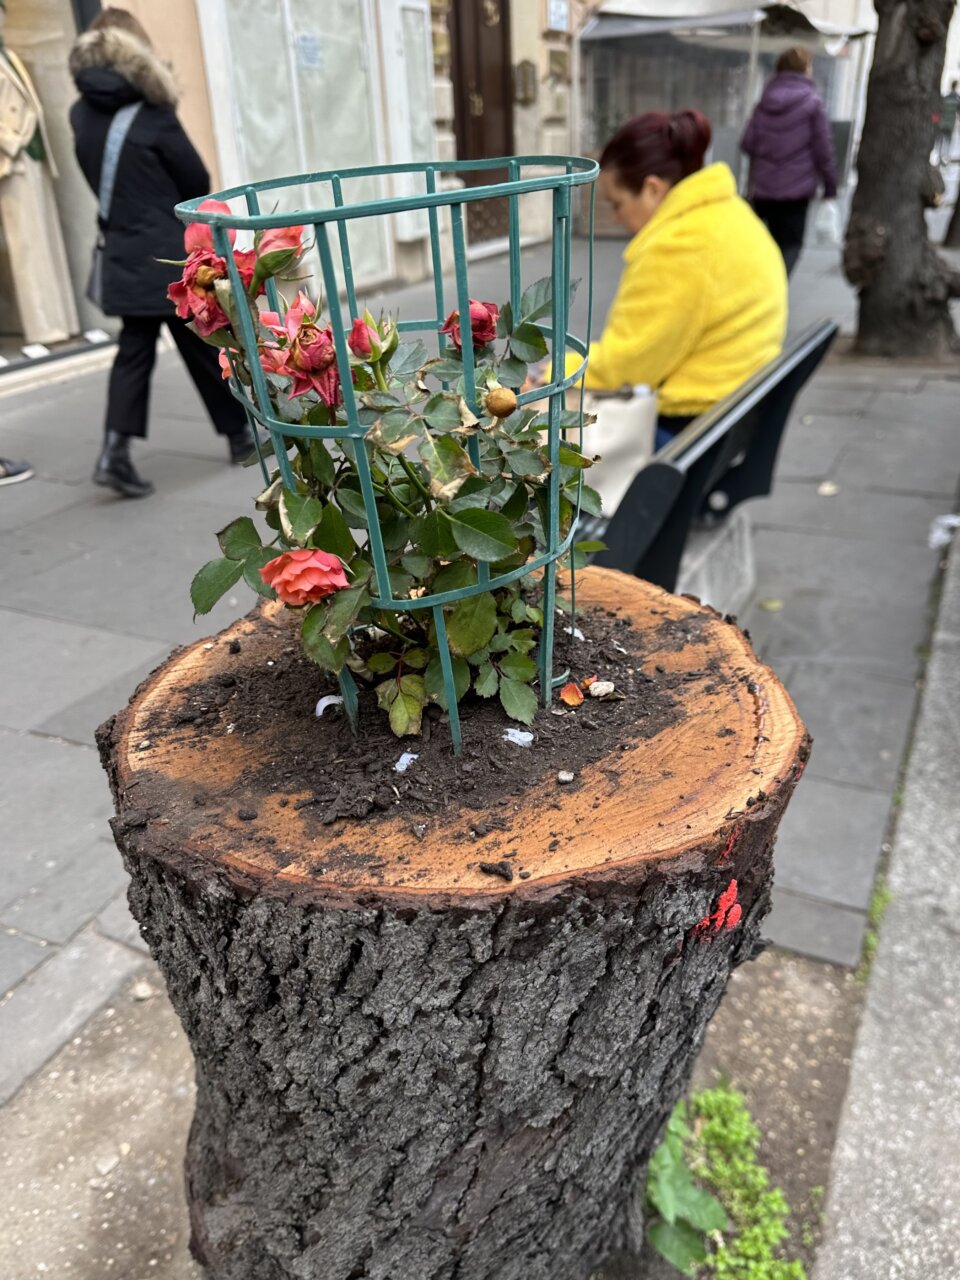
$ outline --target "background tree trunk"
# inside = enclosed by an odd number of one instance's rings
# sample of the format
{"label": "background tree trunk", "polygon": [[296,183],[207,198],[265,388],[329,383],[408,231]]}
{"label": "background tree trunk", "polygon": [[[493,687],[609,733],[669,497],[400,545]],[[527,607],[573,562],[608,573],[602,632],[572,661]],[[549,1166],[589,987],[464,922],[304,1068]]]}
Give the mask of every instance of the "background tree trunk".
{"label": "background tree trunk", "polygon": [[930,246],[924,215],[942,189],[940,174],[928,163],[935,135],[932,117],[939,103],[947,31],[956,0],[875,0],[879,21],[874,58],[869,80],[865,124],[857,164],[858,182],[846,235],[844,266],[847,278],[860,292],[857,350],[866,355],[910,355],[936,358],[957,349],[957,337],[949,312],[949,298],[960,296],[960,274],[951,270]]}
{"label": "background tree trunk", "polygon": [[[190,695],[272,662],[292,637],[265,614],[179,654],[142,686],[127,711],[101,729],[99,741],[118,807],[114,831],[131,878],[130,900],[197,1057],[198,1095],[186,1162],[193,1249],[213,1280],[583,1280],[609,1256],[641,1239],[646,1165],[692,1065],[733,967],[755,954],[769,904],[775,831],[810,745],[785,691],[735,626],[693,602],[608,570],[590,569],[578,581],[578,600],[631,616],[624,640],[645,672],[668,682],[678,715],[654,736],[625,739],[566,787],[551,776],[519,802],[463,794],[444,811],[353,822],[338,831],[314,827],[293,797],[251,793],[251,765],[283,741],[283,711],[265,705],[256,731],[212,745],[193,730]],[[487,847],[511,850],[529,878],[507,883],[478,869]]]}
{"label": "background tree trunk", "polygon": [[944,241],[944,246],[950,248],[960,248],[960,193],[958,193],[957,199]]}

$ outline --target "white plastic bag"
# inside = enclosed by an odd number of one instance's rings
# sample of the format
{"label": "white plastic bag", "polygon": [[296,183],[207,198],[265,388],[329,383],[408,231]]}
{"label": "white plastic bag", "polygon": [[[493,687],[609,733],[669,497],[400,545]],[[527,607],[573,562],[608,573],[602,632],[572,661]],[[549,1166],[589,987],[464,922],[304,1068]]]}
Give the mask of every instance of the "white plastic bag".
{"label": "white plastic bag", "polygon": [[813,230],[815,245],[839,248],[842,244],[843,232],[838,204],[835,199],[828,199],[820,202],[815,214]]}

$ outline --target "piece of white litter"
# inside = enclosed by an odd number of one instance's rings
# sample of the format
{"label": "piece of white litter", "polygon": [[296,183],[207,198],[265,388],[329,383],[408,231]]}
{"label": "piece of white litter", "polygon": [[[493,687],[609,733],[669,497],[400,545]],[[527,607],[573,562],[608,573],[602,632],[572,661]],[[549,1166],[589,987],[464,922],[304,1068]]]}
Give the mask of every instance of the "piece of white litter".
{"label": "piece of white litter", "polygon": [[419,758],[417,753],[404,752],[395,764],[394,769],[399,773],[405,773],[411,764]]}
{"label": "piece of white litter", "polygon": [[615,684],[611,681],[594,681],[589,687],[589,693],[592,698],[602,698],[607,697],[615,691]]}
{"label": "piece of white litter", "polygon": [[564,633],[571,635],[577,640],[584,641],[585,639],[584,633],[578,627],[568,627],[564,628]]}
{"label": "piece of white litter", "polygon": [[560,770],[557,775],[557,781],[562,784],[567,784],[572,783],[575,779],[575,775],[572,771],[566,770]]}
{"label": "piece of white litter", "polygon": [[628,651],[621,645],[615,641],[613,643],[613,647],[616,652],[626,655]]}
{"label": "piece of white litter", "polygon": [[528,747],[532,745],[535,736],[530,732],[517,729],[512,727],[507,727],[502,736],[502,740],[524,747]]}
{"label": "piece of white litter", "polygon": [[840,491],[840,486],[832,481],[828,480],[823,482],[818,486],[817,491],[818,495],[829,497],[836,496]]}
{"label": "piece of white litter", "polygon": [[213,642],[210,642],[203,645],[204,651],[208,651],[213,650],[215,646]]}
{"label": "piece of white litter", "polygon": [[328,707],[342,704],[343,698],[338,695],[328,695],[321,698],[316,705],[316,716],[321,718]]}
{"label": "piece of white litter", "polygon": [[960,515],[946,514],[934,518],[931,524],[928,539],[928,546],[932,549],[940,549],[950,544],[954,530],[960,527]]}

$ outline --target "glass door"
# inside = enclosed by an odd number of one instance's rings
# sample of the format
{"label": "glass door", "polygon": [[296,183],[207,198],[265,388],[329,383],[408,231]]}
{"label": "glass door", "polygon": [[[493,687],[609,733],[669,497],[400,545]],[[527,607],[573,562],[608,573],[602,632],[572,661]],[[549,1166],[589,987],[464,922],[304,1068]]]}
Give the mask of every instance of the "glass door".
{"label": "glass door", "polygon": [[[372,30],[369,0],[286,0],[267,5],[261,0],[218,0],[223,19],[217,24],[221,40],[227,38],[232,104],[232,144],[225,147],[229,182],[256,181],[288,174],[381,164],[380,123],[383,117],[368,35]],[[383,219],[351,223],[350,246],[356,283],[362,287],[393,276],[392,245]],[[333,205],[331,196],[319,188],[290,188],[274,203],[282,211]],[[381,179],[365,178],[344,184],[344,200],[349,203],[378,198],[385,192]],[[204,36],[208,39],[212,29],[207,23]],[[215,112],[222,126],[224,111]]]}

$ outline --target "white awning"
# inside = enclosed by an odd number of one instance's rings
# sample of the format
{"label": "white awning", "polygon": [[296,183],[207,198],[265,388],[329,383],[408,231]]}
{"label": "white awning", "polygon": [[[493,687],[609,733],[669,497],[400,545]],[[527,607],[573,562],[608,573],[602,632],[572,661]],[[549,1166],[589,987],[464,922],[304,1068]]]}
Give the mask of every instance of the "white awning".
{"label": "white awning", "polygon": [[828,49],[833,42],[862,37],[876,31],[875,15],[867,14],[859,4],[857,19],[848,23],[838,22],[840,5],[833,4],[830,20],[816,11],[827,7],[830,3],[797,5],[773,3],[754,9],[733,9],[729,0],[604,0],[583,28],[580,37],[584,42],[670,32],[692,32],[699,28],[723,29],[761,24],[761,35],[774,40],[813,38]]}

